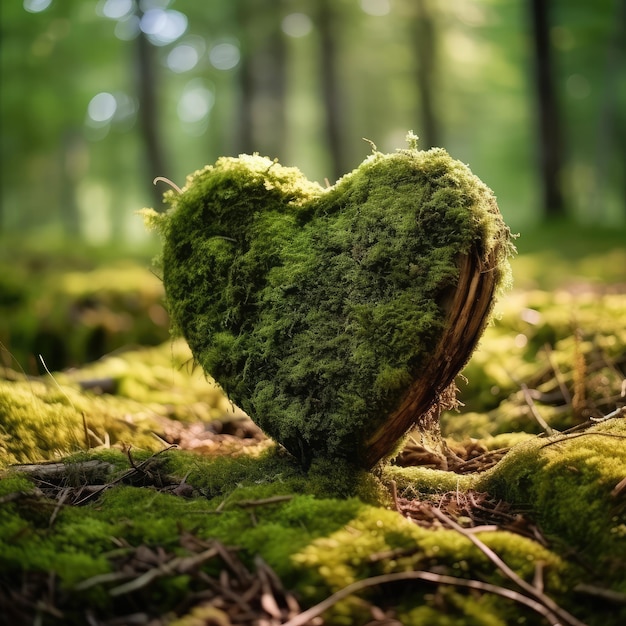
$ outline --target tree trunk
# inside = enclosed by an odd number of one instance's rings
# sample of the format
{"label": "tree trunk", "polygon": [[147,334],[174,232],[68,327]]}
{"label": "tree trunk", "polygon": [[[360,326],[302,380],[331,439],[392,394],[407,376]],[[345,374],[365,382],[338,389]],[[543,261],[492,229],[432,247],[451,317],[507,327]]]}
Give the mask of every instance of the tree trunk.
{"label": "tree trunk", "polygon": [[412,33],[413,43],[416,60],[416,73],[420,111],[420,125],[416,132],[420,139],[420,148],[426,149],[440,145],[440,137],[439,126],[435,110],[435,101],[437,66],[436,35],[431,3],[427,0],[415,0]]}
{"label": "tree trunk", "polygon": [[64,231],[69,237],[78,238],[81,233],[81,218],[76,196],[76,190],[79,182],[86,172],[88,155],[84,140],[80,132],[74,129],[69,129],[63,134],[61,146],[61,159],[62,157],[60,180],[62,186],[61,191],[61,212],[60,216]]}
{"label": "tree trunk", "polygon": [[[626,184],[624,138],[624,131],[619,122],[619,88],[623,70],[626,30],[626,0],[615,0],[614,5],[613,28],[607,44],[607,53],[603,84],[600,96],[600,112],[596,140],[595,173],[589,204],[592,219],[600,221],[605,215],[605,197],[607,182],[613,172],[612,163],[621,164],[622,171],[616,174]],[[626,202],[622,206],[624,215],[626,216]],[[622,197],[626,201],[626,188]]]}
{"label": "tree trunk", "polygon": [[333,178],[333,182],[341,176],[347,166],[344,162],[344,155],[341,130],[342,123],[341,116],[341,99],[339,85],[338,58],[337,58],[334,22],[336,18],[332,9],[332,0],[320,0],[318,5],[317,24],[320,35],[320,65],[322,94],[325,111],[325,127],[326,139],[330,156],[330,172]]}
{"label": "tree trunk", "polygon": [[563,166],[563,151],[561,125],[554,82],[553,60],[549,38],[550,24],[550,0],[531,0],[530,5],[535,63],[535,86],[538,120],[541,179],[543,189],[542,206],[544,216],[548,218],[563,216],[566,212],[561,182]]}
{"label": "tree trunk", "polygon": [[286,50],[283,33],[280,28],[282,3],[275,0],[251,1],[239,3],[239,21],[241,25],[244,38],[239,79],[240,100],[239,105],[239,124],[237,142],[239,151],[249,153],[257,151],[271,157],[282,158],[286,139]]}
{"label": "tree trunk", "polygon": [[158,108],[158,80],[153,46],[141,31],[137,39],[137,45],[136,49],[138,74],[139,126],[145,149],[146,163],[145,169],[148,175],[148,183],[150,183],[156,211],[163,210],[162,191],[151,183],[158,176],[166,176],[171,175],[168,167],[160,131]]}

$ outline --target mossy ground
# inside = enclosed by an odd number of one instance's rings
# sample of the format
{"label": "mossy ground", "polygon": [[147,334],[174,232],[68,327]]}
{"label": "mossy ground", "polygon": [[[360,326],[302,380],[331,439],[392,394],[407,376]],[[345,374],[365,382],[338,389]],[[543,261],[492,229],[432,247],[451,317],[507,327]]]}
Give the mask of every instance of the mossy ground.
{"label": "mossy ground", "polygon": [[[88,614],[98,621],[142,612],[163,623],[190,624],[192,611],[209,613],[206,605],[184,604],[203,588],[197,570],[171,566],[143,587],[123,593],[112,593],[130,579],[115,579],[129,558],[145,548],[170,560],[195,554],[190,542],[217,540],[240,549],[238,555],[253,573],[259,554],[306,608],[352,582],[390,573],[424,571],[516,588],[467,537],[438,523],[421,526],[396,510],[393,488],[401,511],[410,506],[442,506],[442,496],[461,501],[470,493],[487,493],[493,502],[505,501],[520,518],[516,528],[485,528],[476,535],[528,582],[540,571],[545,593],[585,624],[608,626],[626,621],[623,605],[588,594],[589,585],[626,595],[626,499],[621,483],[626,475],[626,428],[623,416],[570,434],[543,435],[519,384],[528,386],[535,409],[554,429],[576,428],[590,416],[600,417],[619,405],[626,353],[623,320],[625,293],[612,286],[593,284],[593,298],[584,290],[517,291],[500,303],[501,317],[489,329],[467,372],[469,384],[459,383],[470,411],[446,415],[445,426],[450,444],[471,438],[492,449],[517,444],[496,466],[484,472],[463,475],[421,467],[387,467],[380,475],[354,471],[341,464],[317,464],[305,473],[291,456],[259,439],[241,440],[189,450],[169,450],[152,432],[164,434],[164,423],[186,427],[238,419],[217,388],[187,362],[189,354],[183,344],[168,342],[157,348],[125,351],[79,369],[28,380],[6,369],[0,387],[0,588],[0,604],[47,624],[84,624]],[[544,624],[544,618],[513,601],[451,585],[408,581],[383,584],[341,600],[323,615],[328,624],[360,624],[372,619],[372,605],[390,611],[402,624],[467,625]],[[46,483],[7,467],[14,462],[62,461],[68,469]],[[197,569],[217,580],[225,564],[210,560]],[[101,461],[97,475],[88,473],[84,461]],[[15,597],[34,597],[39,603],[24,608]],[[109,390],[80,387],[86,381],[98,381]],[[454,519],[468,526],[463,511]]]}

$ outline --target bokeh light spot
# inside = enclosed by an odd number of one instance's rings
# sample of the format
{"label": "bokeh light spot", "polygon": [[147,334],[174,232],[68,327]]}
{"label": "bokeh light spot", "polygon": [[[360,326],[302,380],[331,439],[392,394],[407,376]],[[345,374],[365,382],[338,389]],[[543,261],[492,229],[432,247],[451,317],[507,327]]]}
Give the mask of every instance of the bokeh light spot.
{"label": "bokeh light spot", "polygon": [[117,20],[126,17],[132,13],[134,9],[134,4],[133,0],[105,0],[105,2],[98,7],[98,12],[105,17]]}
{"label": "bokeh light spot", "polygon": [[87,112],[90,119],[97,124],[104,124],[110,121],[115,114],[117,107],[117,102],[115,98],[111,93],[105,92],[100,92],[92,98],[89,103]]}
{"label": "bokeh light spot", "polygon": [[177,11],[171,10],[164,10],[160,8],[152,8],[145,12],[140,21],[140,28],[149,38],[154,45],[162,46],[174,42],[186,32],[188,24],[187,16]]}
{"label": "bokeh light spot", "polygon": [[240,60],[240,52],[238,46],[232,43],[224,42],[213,46],[209,53],[209,59],[214,68],[221,70],[229,70],[235,68],[238,64]]}
{"label": "bokeh light spot", "polygon": [[199,60],[199,54],[194,46],[187,44],[180,44],[171,50],[166,59],[166,64],[169,69],[177,73],[180,73],[188,71],[194,68],[197,64]]}
{"label": "bokeh light spot", "polygon": [[50,5],[52,0],[24,0],[23,6],[26,11],[32,13],[38,13],[43,11],[47,9]]}
{"label": "bokeh light spot", "polygon": [[194,124],[205,120],[208,116],[213,106],[215,99],[213,91],[208,88],[201,79],[196,79],[189,82],[185,87],[178,103],[177,111],[178,115],[182,122],[189,124]]}
{"label": "bokeh light spot", "polygon": [[311,18],[307,15],[303,13],[291,13],[282,20],[281,27],[285,34],[291,37],[297,38],[307,36],[312,30],[313,26]]}
{"label": "bokeh light spot", "polygon": [[384,16],[390,14],[391,7],[390,0],[361,0],[360,4],[363,11],[369,15],[376,16]]}

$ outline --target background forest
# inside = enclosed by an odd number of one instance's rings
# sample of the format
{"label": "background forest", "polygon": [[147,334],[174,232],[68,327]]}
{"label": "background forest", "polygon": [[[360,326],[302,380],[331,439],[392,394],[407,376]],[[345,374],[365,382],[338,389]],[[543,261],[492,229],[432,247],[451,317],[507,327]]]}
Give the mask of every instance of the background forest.
{"label": "background forest", "polygon": [[443,3],[430,0],[238,0],[200,3],[189,0],[28,0],[2,3],[1,74],[2,169],[0,231],[9,240],[65,235],[97,244],[113,242],[134,246],[147,236],[135,212],[144,205],[160,208],[164,183],[152,186],[155,176],[165,176],[181,186],[186,175],[221,156],[256,151],[302,169],[312,180],[332,182],[355,167],[371,150],[362,138],[373,141],[383,153],[403,146],[407,129],[421,137],[421,148],[439,145],[472,168],[496,193],[503,214],[515,231],[552,215],[588,223],[615,225],[626,221],[626,81],[624,52],[626,8],[624,0],[512,0],[451,0]]}

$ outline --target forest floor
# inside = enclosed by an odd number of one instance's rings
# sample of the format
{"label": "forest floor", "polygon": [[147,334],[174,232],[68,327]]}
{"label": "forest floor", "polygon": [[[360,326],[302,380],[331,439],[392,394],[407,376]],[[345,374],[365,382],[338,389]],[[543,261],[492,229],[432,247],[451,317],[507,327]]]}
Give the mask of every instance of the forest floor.
{"label": "forest floor", "polygon": [[395,461],[372,472],[352,472],[339,463],[318,462],[305,473],[289,455],[264,436],[193,363],[184,341],[168,339],[159,281],[137,262],[61,267],[42,273],[46,256],[33,256],[17,270],[0,272],[1,341],[0,380],[0,623],[120,625],[351,624],[462,625],[535,624],[606,625],[626,623],[626,260],[624,245],[587,241],[586,255],[575,254],[575,236],[568,250],[534,240],[512,264],[517,286],[497,304],[498,315],[459,381],[461,409],[441,417],[450,456],[442,460],[410,437]]}

